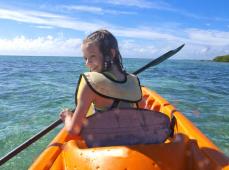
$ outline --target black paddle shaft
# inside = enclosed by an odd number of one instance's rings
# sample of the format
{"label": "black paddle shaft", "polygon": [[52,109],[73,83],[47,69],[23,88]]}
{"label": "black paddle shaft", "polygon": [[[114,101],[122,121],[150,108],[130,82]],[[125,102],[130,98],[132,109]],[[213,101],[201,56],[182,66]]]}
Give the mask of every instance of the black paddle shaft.
{"label": "black paddle shaft", "polygon": [[181,46],[176,49],[169,51],[161,56],[150,62],[136,71],[132,73],[136,75],[142,72],[148,68],[159,64],[162,62],[175,54],[183,48],[185,44],[182,44]]}
{"label": "black paddle shaft", "polygon": [[[43,136],[49,132],[62,123],[62,120],[60,119],[58,119],[47,127],[20,145],[13,150],[11,151],[0,159],[0,166],[13,157],[29,146],[33,143],[35,142]],[[134,72],[132,73],[136,75],[142,72],[148,68],[156,65],[162,62],[175,54],[183,48],[185,44],[184,44],[179,47],[166,53],[152,61],[147,64],[141,68]]]}

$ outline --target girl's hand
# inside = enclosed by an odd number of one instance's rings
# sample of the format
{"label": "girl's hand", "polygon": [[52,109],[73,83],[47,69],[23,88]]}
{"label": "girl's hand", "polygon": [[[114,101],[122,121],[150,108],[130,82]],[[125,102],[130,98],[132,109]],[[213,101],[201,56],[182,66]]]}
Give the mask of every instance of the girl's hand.
{"label": "girl's hand", "polygon": [[61,112],[60,112],[59,116],[60,114],[60,118],[64,123],[66,118],[67,117],[72,117],[73,113],[73,111],[72,113],[69,109],[65,109]]}

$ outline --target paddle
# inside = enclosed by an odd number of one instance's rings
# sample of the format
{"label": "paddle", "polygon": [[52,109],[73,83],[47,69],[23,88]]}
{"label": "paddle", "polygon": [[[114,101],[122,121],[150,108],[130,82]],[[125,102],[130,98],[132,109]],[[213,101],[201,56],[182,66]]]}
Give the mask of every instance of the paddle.
{"label": "paddle", "polygon": [[[38,133],[23,143],[7,154],[0,159],[0,165],[4,164],[7,161],[29,146],[36,141],[53,129],[62,123],[62,120],[60,119],[58,119],[43,130]],[[142,72],[148,68],[156,65],[162,62],[175,54],[183,48],[184,44],[179,47],[166,53],[152,61],[147,64],[136,71],[132,73],[134,74],[138,74]]]}

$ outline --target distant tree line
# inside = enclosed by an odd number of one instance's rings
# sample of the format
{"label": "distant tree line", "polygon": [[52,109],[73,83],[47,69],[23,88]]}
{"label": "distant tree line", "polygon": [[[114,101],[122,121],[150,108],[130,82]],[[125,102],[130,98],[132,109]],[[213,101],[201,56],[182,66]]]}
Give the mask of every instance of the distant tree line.
{"label": "distant tree line", "polygon": [[213,59],[213,61],[220,62],[229,62],[229,55],[225,55],[223,56],[218,56]]}

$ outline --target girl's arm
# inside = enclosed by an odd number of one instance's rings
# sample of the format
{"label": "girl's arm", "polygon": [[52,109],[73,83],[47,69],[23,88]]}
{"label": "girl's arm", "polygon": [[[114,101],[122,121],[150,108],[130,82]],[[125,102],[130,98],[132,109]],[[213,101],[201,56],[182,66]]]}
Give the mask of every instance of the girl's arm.
{"label": "girl's arm", "polygon": [[63,121],[65,125],[66,130],[71,134],[74,135],[78,135],[84,123],[86,123],[87,120],[86,115],[89,108],[91,104],[94,100],[94,93],[86,83],[83,88],[82,86],[82,90],[81,92],[77,98],[77,106],[74,113],[68,110],[61,112],[60,116]]}

